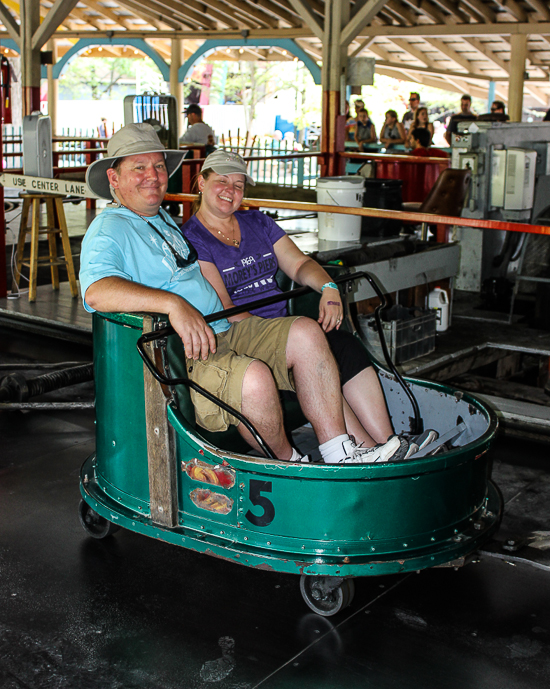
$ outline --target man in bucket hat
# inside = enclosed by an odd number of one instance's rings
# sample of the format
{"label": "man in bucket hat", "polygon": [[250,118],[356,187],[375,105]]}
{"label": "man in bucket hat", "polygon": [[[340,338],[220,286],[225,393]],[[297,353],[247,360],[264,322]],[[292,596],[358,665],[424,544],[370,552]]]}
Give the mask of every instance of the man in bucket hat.
{"label": "man in bucket hat", "polygon": [[[398,458],[395,453],[406,443],[395,436],[375,453],[356,447],[346,433],[338,371],[323,332],[314,320],[296,317],[275,319],[247,318],[231,324],[224,318],[207,325],[202,315],[220,311],[222,306],[217,294],[201,273],[196,253],[161,206],[170,176],[181,164],[182,152],[165,150],[152,127],[147,124],[130,124],[115,133],[108,143],[107,157],[93,163],[87,171],[86,182],[97,195],[115,201],[90,224],[82,245],[80,280],[85,307],[88,311],[165,313],[184,344],[189,377],[245,415],[259,431],[279,459],[300,462],[301,456],[289,443],[284,431],[278,391],[295,389],[305,415],[312,424],[320,443],[334,445],[331,463],[385,461]],[[233,424],[252,447],[256,445],[250,434],[237,419],[200,395],[193,394],[197,424],[212,431],[221,431]],[[246,173],[246,167],[237,174],[240,181]],[[236,165],[229,155],[225,165]]]}

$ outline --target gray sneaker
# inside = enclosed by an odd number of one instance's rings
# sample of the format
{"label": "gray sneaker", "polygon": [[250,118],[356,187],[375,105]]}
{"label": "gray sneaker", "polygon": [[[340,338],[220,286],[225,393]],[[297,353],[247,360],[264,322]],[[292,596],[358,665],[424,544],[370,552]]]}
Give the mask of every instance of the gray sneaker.
{"label": "gray sneaker", "polygon": [[422,450],[427,446],[435,441],[439,438],[438,432],[432,429],[428,429],[422,433],[416,436],[411,436],[409,440],[409,447],[405,456],[405,459],[409,459],[413,455]]}
{"label": "gray sneaker", "polygon": [[408,448],[408,441],[401,437],[395,435],[390,437],[385,444],[381,444],[371,448],[364,448],[355,444],[354,440],[350,439],[341,443],[347,456],[334,464],[353,463],[383,463],[391,461],[398,461],[405,458],[405,455]]}

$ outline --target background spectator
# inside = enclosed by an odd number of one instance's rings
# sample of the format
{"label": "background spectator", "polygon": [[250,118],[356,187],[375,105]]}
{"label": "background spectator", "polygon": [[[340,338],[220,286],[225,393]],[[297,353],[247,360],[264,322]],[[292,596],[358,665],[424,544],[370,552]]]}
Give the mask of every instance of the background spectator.
{"label": "background spectator", "polygon": [[460,105],[461,109],[460,113],[454,114],[451,118],[445,134],[445,138],[448,144],[451,145],[452,135],[453,134],[457,133],[459,122],[464,121],[476,120],[477,116],[471,111],[471,96],[465,93],[461,98]]}
{"label": "background spectator", "polygon": [[187,117],[188,124],[188,128],[184,134],[180,137],[179,144],[189,144],[194,143],[203,145],[207,145],[210,137],[214,138],[214,133],[210,126],[203,122],[202,117],[202,109],[196,104],[190,104],[184,111]]}
{"label": "background spectator", "polygon": [[409,138],[411,142],[412,155],[416,156],[443,157],[447,158],[448,154],[442,150],[430,146],[431,140],[431,136],[427,128],[417,128],[410,131]]}
{"label": "background spectator", "polygon": [[364,109],[364,100],[360,99],[355,100],[353,105],[355,112],[354,117],[350,117],[346,122],[346,136],[347,140],[351,141],[355,141],[355,133],[357,121],[358,114],[360,110]]}
{"label": "background spectator", "polygon": [[385,115],[386,115],[384,125],[383,125],[379,141],[387,147],[394,145],[405,143],[406,133],[402,124],[398,122],[398,117],[395,110],[388,110]]}
{"label": "background spectator", "polygon": [[374,123],[370,120],[369,115],[367,110],[363,108],[357,112],[357,122],[355,130],[355,141],[358,145],[360,151],[364,150],[362,145],[377,142],[377,137]]}
{"label": "background spectator", "polygon": [[98,128],[98,134],[100,138],[108,138],[109,134],[108,135],[107,122],[107,118],[103,117],[102,116],[101,121],[101,122]]}
{"label": "background spectator", "polygon": [[426,129],[429,133],[430,137],[428,145],[431,145],[434,132],[434,128],[433,124],[429,122],[429,117],[427,107],[419,107],[415,113],[414,119],[407,138],[407,146],[412,149],[411,132],[415,129],[420,129],[418,128]]}
{"label": "background spectator", "polygon": [[419,93],[415,92],[410,92],[409,103],[410,109],[405,113],[402,120],[402,123],[406,132],[409,132],[413,123],[415,116],[420,104],[420,97]]}

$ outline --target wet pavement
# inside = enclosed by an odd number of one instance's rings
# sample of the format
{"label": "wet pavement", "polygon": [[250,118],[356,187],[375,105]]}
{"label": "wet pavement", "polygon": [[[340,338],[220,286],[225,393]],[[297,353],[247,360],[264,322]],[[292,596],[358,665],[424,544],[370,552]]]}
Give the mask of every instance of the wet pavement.
{"label": "wet pavement", "polygon": [[[94,419],[92,410],[63,412],[0,412],[0,689],[105,689],[200,689],[365,688],[435,688],[536,689],[548,686],[550,671],[550,570],[542,556],[534,565],[521,560],[522,549],[510,555],[497,548],[460,569],[434,569],[412,574],[358,579],[353,605],[328,620],[310,612],[301,598],[297,576],[253,570],[122,530],[102,542],[85,535],[78,518],[80,464],[94,450]],[[519,538],[537,531],[550,531],[550,480],[547,445],[501,437],[496,443],[494,475],[503,492],[507,507],[501,537]],[[74,395],[86,397],[91,391],[84,386]]]}

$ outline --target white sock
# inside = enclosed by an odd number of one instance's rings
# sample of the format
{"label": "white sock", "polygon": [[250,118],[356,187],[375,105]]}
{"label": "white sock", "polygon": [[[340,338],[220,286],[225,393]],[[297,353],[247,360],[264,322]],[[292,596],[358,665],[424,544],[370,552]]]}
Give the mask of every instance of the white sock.
{"label": "white sock", "polygon": [[292,448],[292,454],[289,460],[287,461],[295,462],[300,462],[303,456],[294,448]]}
{"label": "white sock", "polygon": [[344,459],[347,455],[343,445],[344,442],[350,440],[349,435],[347,434],[342,434],[320,445],[319,448],[324,462],[334,464]]}

